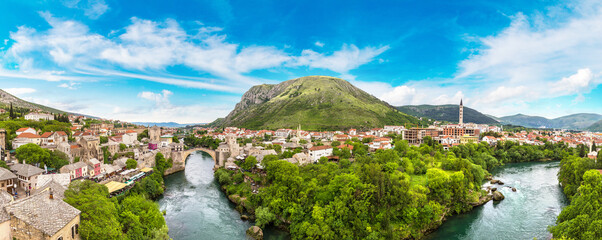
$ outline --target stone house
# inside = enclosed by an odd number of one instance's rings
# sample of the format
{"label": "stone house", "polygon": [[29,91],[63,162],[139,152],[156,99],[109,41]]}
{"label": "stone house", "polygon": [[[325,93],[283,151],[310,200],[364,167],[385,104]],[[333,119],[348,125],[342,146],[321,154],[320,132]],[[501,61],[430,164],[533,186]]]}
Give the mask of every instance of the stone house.
{"label": "stone house", "polygon": [[35,189],[37,181],[38,176],[39,176],[45,171],[39,168],[28,164],[23,164],[17,163],[10,167],[11,171],[16,175],[19,181],[18,187],[25,189]]}
{"label": "stone house", "polygon": [[4,168],[0,168],[0,191],[13,192],[14,186],[17,182],[17,177],[14,173],[9,170]]}
{"label": "stone house", "polygon": [[[80,217],[81,211],[71,206],[62,200],[62,198],[54,194],[54,191],[60,191],[59,189],[54,190],[51,186],[29,197],[15,201],[11,201],[3,206],[0,212],[0,236],[8,236],[8,239],[44,239],[53,240],[57,239],[64,240],[77,240],[81,239],[79,232]],[[8,233],[3,227],[7,221],[9,224]]]}
{"label": "stone house", "polygon": [[19,134],[13,141],[12,144],[13,149],[16,149],[23,145],[31,143],[38,145],[41,145],[41,136],[32,133],[26,132]]}

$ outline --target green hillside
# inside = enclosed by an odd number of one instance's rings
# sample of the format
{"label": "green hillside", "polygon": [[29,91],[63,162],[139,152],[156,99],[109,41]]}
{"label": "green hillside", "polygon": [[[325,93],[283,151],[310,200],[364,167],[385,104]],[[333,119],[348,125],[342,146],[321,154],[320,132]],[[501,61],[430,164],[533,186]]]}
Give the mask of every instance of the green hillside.
{"label": "green hillside", "polygon": [[527,127],[532,128],[556,128],[576,130],[584,130],[589,128],[593,124],[594,124],[602,119],[602,115],[589,113],[581,113],[577,114],[574,114],[552,119],[550,119],[538,116],[531,116],[520,114],[515,115],[511,116],[501,117],[502,122],[507,124],[518,125]]}
{"label": "green hillside", "polygon": [[12,102],[13,107],[17,107],[36,110],[40,110],[51,113],[56,114],[64,114],[65,112],[60,110],[49,107],[34,103],[29,102],[21,99],[12,95],[1,89],[0,90],[0,107],[4,107],[5,108],[9,107]]}
{"label": "green hillside", "polygon": [[[444,121],[457,123],[459,119],[459,105],[406,105],[408,106],[403,106],[395,107],[399,110],[410,115],[417,117],[422,117],[432,119],[439,121]],[[498,124],[498,121],[475,110],[464,106],[464,123],[491,124]]]}
{"label": "green hillside", "polygon": [[602,120],[599,121],[589,126],[586,130],[594,132],[602,132]]}
{"label": "green hillside", "polygon": [[356,87],[344,80],[332,77],[320,76],[309,76],[283,82],[279,84],[266,84],[253,87],[245,93],[235,108],[223,121],[223,126],[233,126],[254,129],[265,129],[294,128],[301,124],[304,130],[334,130],[354,128],[361,129],[380,127],[387,125],[415,125],[420,123],[418,119],[401,112],[384,102]]}

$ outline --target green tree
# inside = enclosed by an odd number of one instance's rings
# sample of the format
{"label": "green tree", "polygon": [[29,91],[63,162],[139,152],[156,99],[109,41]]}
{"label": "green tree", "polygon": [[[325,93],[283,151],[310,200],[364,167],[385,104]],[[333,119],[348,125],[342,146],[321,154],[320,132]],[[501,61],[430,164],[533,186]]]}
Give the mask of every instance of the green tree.
{"label": "green tree", "polygon": [[602,239],[602,175],[596,170],[589,170],[583,174],[583,182],[578,189],[577,193],[572,200],[570,205],[564,208],[557,219],[557,225],[548,228],[555,238],[588,239]]}
{"label": "green tree", "polygon": [[100,144],[103,144],[108,142],[108,137],[104,136],[100,136],[99,138],[100,140]]}
{"label": "green tree", "polygon": [[130,158],[126,160],[126,168],[129,169],[133,169],[137,167],[137,161],[133,159]]}
{"label": "green tree", "polygon": [[179,143],[180,142],[177,136],[173,136],[172,138],[172,142],[177,143]]}
{"label": "green tree", "polygon": [[120,142],[119,147],[120,151],[123,151],[128,148],[127,147],[125,144],[121,143]]}
{"label": "green tree", "polygon": [[83,239],[96,240],[105,240],[119,239],[123,238],[122,228],[118,219],[118,212],[115,203],[110,200],[107,196],[109,195],[108,190],[104,185],[99,184],[86,180],[84,181],[76,181],[72,182],[64,194],[64,201],[81,211],[80,230],[80,235]]}
{"label": "green tree", "polygon": [[245,170],[249,170],[249,171],[253,168],[254,168],[257,163],[256,157],[252,156],[248,156],[245,160],[243,164],[242,162],[241,168]]}
{"label": "green tree", "polygon": [[258,207],[255,211],[256,221],[256,225],[262,228],[267,225],[276,220],[276,216],[270,211],[269,207]]}
{"label": "green tree", "polygon": [[[165,226],[165,221],[161,213],[157,204],[139,195],[133,195],[125,198],[120,204],[120,215],[126,234],[132,239],[150,239],[155,235],[154,230],[159,229]],[[130,231],[134,231],[134,233],[130,235]]]}
{"label": "green tree", "polygon": [[337,147],[341,145],[341,142],[337,141],[333,141],[331,144],[332,147]]}

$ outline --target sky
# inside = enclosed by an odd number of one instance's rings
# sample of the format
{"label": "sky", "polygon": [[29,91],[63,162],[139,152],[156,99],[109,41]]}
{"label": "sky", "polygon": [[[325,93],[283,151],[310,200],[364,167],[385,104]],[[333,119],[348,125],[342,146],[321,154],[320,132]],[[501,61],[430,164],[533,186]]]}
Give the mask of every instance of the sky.
{"label": "sky", "polygon": [[26,100],[68,111],[105,118],[134,122],[206,123],[227,115],[250,86],[267,83],[272,84],[308,75],[326,75],[342,78],[392,105],[457,104],[463,99],[464,105],[495,116],[506,116],[520,113],[552,118],[580,112],[602,113],[602,60],[602,4],[597,1],[510,0],[490,1],[447,1],[439,0],[405,1],[265,1],[174,0],[170,1],[140,0],[2,0],[0,4],[0,88]]}

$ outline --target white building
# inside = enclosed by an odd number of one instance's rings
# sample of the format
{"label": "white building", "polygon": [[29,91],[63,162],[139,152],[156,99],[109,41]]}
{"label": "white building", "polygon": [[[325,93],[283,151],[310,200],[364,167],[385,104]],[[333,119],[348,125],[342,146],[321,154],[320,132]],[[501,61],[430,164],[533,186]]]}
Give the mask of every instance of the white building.
{"label": "white building", "polygon": [[317,162],[321,157],[327,157],[332,155],[333,149],[331,146],[313,146],[315,147],[311,147],[308,152],[309,153],[309,157],[313,162]]}
{"label": "white building", "polygon": [[38,121],[41,120],[54,120],[54,115],[50,114],[43,113],[39,113],[35,112],[37,113],[30,113],[25,115],[25,119],[28,120]]}

